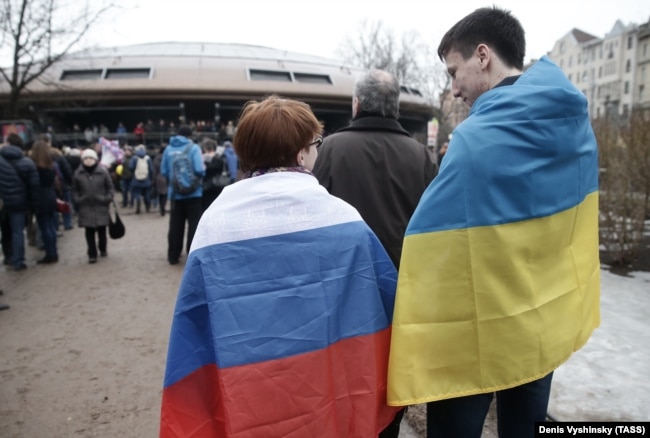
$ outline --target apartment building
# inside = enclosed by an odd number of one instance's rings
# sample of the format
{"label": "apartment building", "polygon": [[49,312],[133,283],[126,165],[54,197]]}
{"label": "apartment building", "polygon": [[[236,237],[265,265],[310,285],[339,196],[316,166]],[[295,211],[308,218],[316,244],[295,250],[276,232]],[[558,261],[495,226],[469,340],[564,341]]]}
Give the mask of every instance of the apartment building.
{"label": "apartment building", "polygon": [[636,100],[639,106],[650,110],[650,21],[639,26],[638,33],[637,61],[636,74],[636,86],[634,91]]}
{"label": "apartment building", "polygon": [[618,19],[611,30],[602,39],[575,28],[558,40],[548,55],[561,67],[568,77],[588,98],[590,115],[595,118],[610,115],[626,116],[634,106],[650,106],[650,94],[646,85],[650,78],[647,72],[650,62],[650,21],[640,26],[633,24],[625,25]]}

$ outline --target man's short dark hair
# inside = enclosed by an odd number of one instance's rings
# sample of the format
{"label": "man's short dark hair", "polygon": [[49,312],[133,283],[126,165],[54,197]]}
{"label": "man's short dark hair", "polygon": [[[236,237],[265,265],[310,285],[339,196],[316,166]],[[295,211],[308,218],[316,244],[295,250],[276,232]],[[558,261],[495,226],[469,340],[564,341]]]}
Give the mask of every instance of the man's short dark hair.
{"label": "man's short dark hair", "polygon": [[24,143],[23,140],[18,134],[14,133],[9,133],[6,139],[6,142],[11,145],[16,146],[22,149],[24,147]]}
{"label": "man's short dark hair", "polygon": [[466,60],[470,58],[479,44],[487,44],[507,66],[523,70],[523,65],[525,53],[525,33],[521,24],[509,11],[495,7],[491,8],[479,8],[459,21],[444,35],[439,45],[437,53],[442,61],[450,51],[458,51]]}
{"label": "man's short dark hair", "polygon": [[185,125],[180,125],[177,132],[178,132],[178,135],[183,136],[189,138],[192,136],[192,131],[191,126],[183,124]]}
{"label": "man's short dark hair", "polygon": [[399,119],[399,105],[400,85],[395,76],[388,72],[381,70],[371,70],[359,78],[355,84],[354,95],[358,100],[360,105],[359,111],[392,118]]}

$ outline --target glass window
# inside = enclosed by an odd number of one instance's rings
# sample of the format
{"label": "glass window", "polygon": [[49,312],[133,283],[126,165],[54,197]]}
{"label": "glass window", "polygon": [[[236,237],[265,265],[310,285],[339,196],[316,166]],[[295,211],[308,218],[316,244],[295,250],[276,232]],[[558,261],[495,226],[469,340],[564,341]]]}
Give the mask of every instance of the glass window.
{"label": "glass window", "polygon": [[145,79],[149,79],[151,75],[151,68],[121,68],[119,69],[109,69],[107,70],[105,79],[135,79],[140,78]]}
{"label": "glass window", "polygon": [[250,80],[257,81],[271,81],[292,82],[291,74],[289,72],[283,71],[254,70],[252,68],[249,72],[250,74]]}
{"label": "glass window", "polygon": [[298,73],[294,73],[294,77],[297,82],[301,82],[317,84],[324,84],[331,85],[332,83],[331,79],[328,75],[316,74]]}
{"label": "glass window", "polygon": [[62,74],[60,79],[61,81],[72,80],[88,80],[101,79],[102,74],[104,70],[98,69],[93,69],[91,70],[64,70]]}

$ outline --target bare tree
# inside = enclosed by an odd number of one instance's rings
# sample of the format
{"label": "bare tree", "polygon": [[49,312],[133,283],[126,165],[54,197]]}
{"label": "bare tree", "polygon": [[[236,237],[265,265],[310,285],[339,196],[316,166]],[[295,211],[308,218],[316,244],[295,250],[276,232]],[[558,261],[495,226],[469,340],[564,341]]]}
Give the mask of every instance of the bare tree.
{"label": "bare tree", "polygon": [[413,85],[419,82],[424,72],[424,56],[427,52],[426,46],[417,32],[409,31],[398,38],[393,30],[385,26],[382,21],[372,21],[362,20],[357,34],[346,36],[337,51],[343,61],[361,68],[386,70],[394,74],[400,82]]}
{"label": "bare tree", "polygon": [[648,145],[650,141],[650,114],[642,109],[638,108],[633,110],[629,119],[618,120],[609,116],[598,119],[593,123],[599,147],[599,164],[601,169],[599,194],[600,206],[600,242],[605,251],[604,262],[621,266],[633,265],[645,242],[646,223],[650,217],[650,149]]}
{"label": "bare tree", "polygon": [[344,62],[361,68],[386,70],[394,74],[403,85],[417,89],[432,107],[434,116],[440,123],[438,144],[442,143],[441,139],[445,140],[452,129],[468,114],[464,107],[458,111],[459,106],[448,103],[454,100],[449,94],[451,85],[451,81],[444,65],[437,56],[436,48],[424,42],[417,32],[409,31],[399,36],[392,29],[385,26],[381,20],[376,22],[364,20],[360,22],[359,29],[355,34],[346,36],[336,52]]}
{"label": "bare tree", "polygon": [[88,31],[112,5],[93,1],[91,6],[91,1],[77,2],[73,6],[60,0],[0,0],[2,10],[0,17],[0,41],[2,49],[0,55],[9,57],[9,66],[0,66],[0,77],[6,81],[9,87],[9,94],[5,112],[6,117],[17,117],[19,113],[21,97],[30,83],[38,79],[52,66],[77,46]]}

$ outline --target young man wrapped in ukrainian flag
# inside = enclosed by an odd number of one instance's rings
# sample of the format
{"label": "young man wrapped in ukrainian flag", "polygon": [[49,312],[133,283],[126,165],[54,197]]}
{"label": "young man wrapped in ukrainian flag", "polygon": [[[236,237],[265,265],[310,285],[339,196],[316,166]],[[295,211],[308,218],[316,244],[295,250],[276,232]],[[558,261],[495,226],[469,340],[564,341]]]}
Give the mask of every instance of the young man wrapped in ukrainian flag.
{"label": "young man wrapped in ukrainian flag", "polygon": [[[471,107],[468,118],[455,129],[439,173],[423,195],[407,228],[400,268],[389,363],[388,404],[396,406],[432,402],[427,406],[430,436],[479,436],[493,393],[498,396],[500,436],[533,436],[533,422],[545,420],[552,371],[586,343],[595,327],[599,326],[598,153],[584,95],[570,83],[561,70],[544,56],[523,73],[524,40],[522,27],[508,12],[494,8],[477,9],[449,31],[440,44],[439,52],[453,80],[452,91]],[[530,396],[524,392],[499,400],[500,393],[535,384]],[[501,423],[512,426],[510,434],[501,431]]]}

